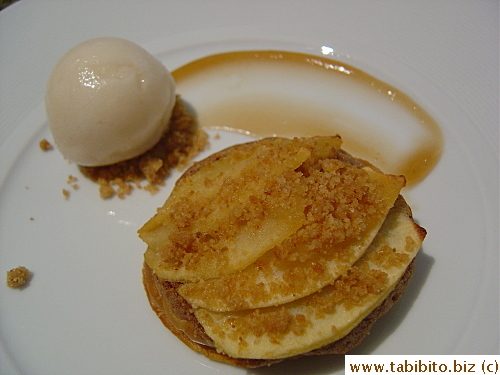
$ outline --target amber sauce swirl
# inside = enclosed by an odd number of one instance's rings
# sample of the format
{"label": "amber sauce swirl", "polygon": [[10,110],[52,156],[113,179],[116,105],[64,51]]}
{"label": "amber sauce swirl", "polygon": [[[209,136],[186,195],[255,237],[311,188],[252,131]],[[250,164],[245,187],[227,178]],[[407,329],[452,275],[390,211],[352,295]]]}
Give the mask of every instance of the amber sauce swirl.
{"label": "amber sauce swirl", "polygon": [[[241,65],[241,69],[245,69],[246,64],[259,63],[263,61],[271,61],[294,66],[298,69],[318,69],[325,75],[349,73],[349,78],[380,94],[389,95],[392,102],[410,114],[421,129],[423,136],[415,137],[410,146],[395,154],[390,150],[397,148],[381,135],[373,133],[367,124],[350,121],[333,121],[331,110],[315,106],[305,101],[290,102],[289,98],[253,95],[245,99],[223,100],[204,108],[196,108],[201,127],[216,128],[248,133],[256,137],[277,136],[293,137],[291,136],[341,135],[347,151],[372,163],[388,173],[404,175],[407,181],[407,186],[415,185],[424,179],[436,166],[442,154],[444,141],[441,129],[433,117],[411,98],[400,90],[350,65],[325,57],[319,57],[301,53],[278,51],[237,51],[207,56],[184,65],[172,72],[179,92],[182,96],[183,83],[198,75],[219,69],[222,73],[227,65]],[[352,128],[367,127],[353,136]]]}

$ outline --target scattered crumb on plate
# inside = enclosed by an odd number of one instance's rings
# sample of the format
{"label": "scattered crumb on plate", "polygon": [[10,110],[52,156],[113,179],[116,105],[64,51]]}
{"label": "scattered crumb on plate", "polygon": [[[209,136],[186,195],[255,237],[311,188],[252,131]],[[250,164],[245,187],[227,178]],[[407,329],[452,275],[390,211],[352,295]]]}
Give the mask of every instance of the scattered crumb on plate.
{"label": "scattered crumb on plate", "polygon": [[52,149],[53,148],[51,144],[48,140],[44,138],[39,142],[39,146],[41,150],[46,151],[48,151]]}
{"label": "scattered crumb on plate", "polygon": [[74,183],[74,182],[78,181],[77,177],[76,177],[72,175],[68,175],[68,178],[67,183],[70,184]]}
{"label": "scattered crumb on plate", "polygon": [[67,184],[71,186],[74,190],[78,190],[79,189],[79,185],[76,183],[78,180],[78,178],[72,175],[69,175],[68,177]]}
{"label": "scattered crumb on plate", "polygon": [[11,287],[12,288],[20,287],[26,284],[26,283],[29,279],[31,275],[30,271],[25,267],[24,266],[20,266],[18,267],[7,271],[7,286]]}
{"label": "scattered crumb on plate", "polygon": [[62,189],[62,193],[64,197],[64,199],[69,200],[70,195],[70,191],[66,189]]}

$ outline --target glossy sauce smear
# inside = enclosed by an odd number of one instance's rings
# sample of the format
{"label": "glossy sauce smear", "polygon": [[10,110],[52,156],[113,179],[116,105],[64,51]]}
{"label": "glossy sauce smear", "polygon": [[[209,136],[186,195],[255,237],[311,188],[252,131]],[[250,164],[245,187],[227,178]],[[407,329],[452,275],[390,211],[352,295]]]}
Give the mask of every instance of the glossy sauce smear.
{"label": "glossy sauce smear", "polygon": [[443,147],[443,137],[439,126],[429,114],[408,96],[399,90],[350,65],[327,58],[292,52],[272,51],[244,51],[224,53],[205,57],[182,66],[172,73],[176,82],[178,92],[197,114],[200,125],[205,128],[237,131],[258,137],[275,136],[291,137],[296,136],[331,135],[340,134],[345,150],[372,163],[387,173],[405,175],[408,186],[414,185],[424,179],[432,170],[439,160]]}

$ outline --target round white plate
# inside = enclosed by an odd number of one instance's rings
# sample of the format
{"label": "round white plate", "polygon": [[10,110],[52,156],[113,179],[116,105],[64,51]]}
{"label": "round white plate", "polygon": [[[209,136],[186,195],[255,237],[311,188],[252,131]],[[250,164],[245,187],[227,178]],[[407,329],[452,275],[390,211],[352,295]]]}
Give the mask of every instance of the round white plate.
{"label": "round white plate", "polygon": [[[444,152],[438,165],[424,181],[406,192],[418,222],[428,230],[415,275],[404,298],[381,320],[355,354],[498,354],[498,52],[497,18],[497,5],[486,2],[458,2],[450,8],[439,2],[404,4],[397,2],[318,2],[316,8],[300,1],[238,2],[221,1],[210,3],[199,1],[167,2],[69,2],[19,2],[0,13],[0,273],[22,264],[34,272],[30,285],[20,290],[3,287],[0,293],[0,373],[5,374],[281,374],[329,374],[343,371],[343,356],[299,359],[266,369],[246,370],[214,362],[193,352],[169,333],[149,307],[141,282],[143,244],[135,233],[165,200],[178,173],[168,179],[167,186],[154,196],[140,190],[125,199],[100,200],[95,185],[81,177],[75,165],[66,163],[56,150],[44,153],[38,147],[39,140],[50,137],[42,100],[46,81],[55,62],[71,46],[90,37],[109,35],[125,37],[141,44],[172,69],[209,54],[234,50],[277,49],[321,55],[327,46],[335,57],[363,70],[407,93],[439,122],[444,136]],[[252,138],[242,134],[211,131],[211,149],[198,157]],[[77,176],[80,187],[76,192],[67,183],[68,175]],[[180,93],[189,101],[198,90]],[[69,201],[63,198],[62,189],[71,190]],[[456,25],[458,19],[467,26],[467,33]]]}

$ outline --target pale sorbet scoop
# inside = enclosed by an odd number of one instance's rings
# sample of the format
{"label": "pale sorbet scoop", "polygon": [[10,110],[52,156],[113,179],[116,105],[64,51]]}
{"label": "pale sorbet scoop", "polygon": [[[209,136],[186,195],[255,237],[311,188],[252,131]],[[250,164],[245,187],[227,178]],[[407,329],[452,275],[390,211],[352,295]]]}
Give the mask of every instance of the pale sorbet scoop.
{"label": "pale sorbet scoop", "polygon": [[140,155],[154,146],[166,130],[175,102],[175,84],[171,75],[162,63],[143,48],[132,42],[120,38],[104,37],[89,40],[78,44],[66,53],[56,64],[49,80],[45,98],[47,116],[55,144],[62,154],[69,160],[83,166],[95,166],[108,165]]}

